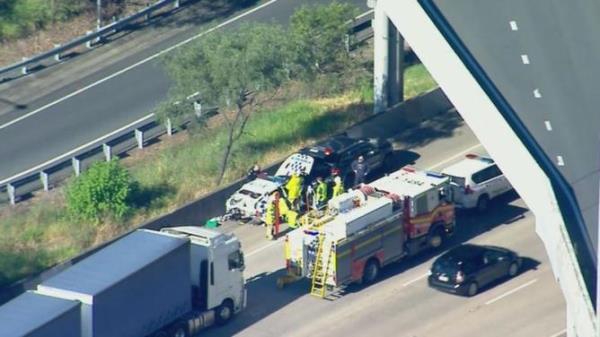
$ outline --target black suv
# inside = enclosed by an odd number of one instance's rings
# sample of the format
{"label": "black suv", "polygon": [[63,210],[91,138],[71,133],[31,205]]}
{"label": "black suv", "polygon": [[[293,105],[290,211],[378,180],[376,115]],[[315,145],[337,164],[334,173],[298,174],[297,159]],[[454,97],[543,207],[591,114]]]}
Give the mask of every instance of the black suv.
{"label": "black suv", "polygon": [[499,279],[513,277],[518,274],[522,264],[522,259],[514,252],[507,249],[493,246],[481,246],[470,244],[464,244],[450,250],[435,260],[432,266],[428,280],[429,286],[442,291],[469,296],[473,296],[478,293],[479,289]]}
{"label": "black suv", "polygon": [[299,153],[314,158],[314,162],[313,167],[309,175],[309,181],[314,180],[317,176],[328,177],[334,173],[338,174],[343,179],[345,187],[350,187],[354,180],[354,174],[351,168],[351,163],[360,156],[363,156],[368,165],[371,172],[378,169],[382,169],[386,171],[392,168],[393,160],[393,151],[391,143],[384,139],[370,138],[353,138],[344,135],[340,136],[336,136],[310,147],[301,149]]}

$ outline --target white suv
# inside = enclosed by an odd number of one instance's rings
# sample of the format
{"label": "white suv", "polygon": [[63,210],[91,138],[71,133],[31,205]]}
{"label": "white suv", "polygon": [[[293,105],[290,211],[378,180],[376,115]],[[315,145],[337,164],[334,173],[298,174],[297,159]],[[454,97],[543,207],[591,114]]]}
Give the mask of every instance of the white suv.
{"label": "white suv", "polygon": [[479,211],[483,211],[487,209],[490,200],[512,189],[511,185],[496,164],[492,158],[472,154],[468,154],[465,159],[444,169],[442,173],[450,177],[453,188],[453,199],[457,207],[469,209],[475,208]]}

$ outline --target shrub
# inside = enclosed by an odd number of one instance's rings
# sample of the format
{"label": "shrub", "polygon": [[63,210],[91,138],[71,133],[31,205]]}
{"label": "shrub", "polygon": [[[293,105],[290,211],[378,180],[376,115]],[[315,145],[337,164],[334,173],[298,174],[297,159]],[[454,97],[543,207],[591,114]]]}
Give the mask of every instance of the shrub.
{"label": "shrub", "polygon": [[109,162],[99,162],[94,164],[78,178],[71,182],[67,188],[67,203],[70,213],[77,218],[98,222],[103,217],[109,215],[119,219],[126,215],[130,209],[129,204],[135,185],[130,176],[129,172],[119,164],[118,160],[113,160]]}

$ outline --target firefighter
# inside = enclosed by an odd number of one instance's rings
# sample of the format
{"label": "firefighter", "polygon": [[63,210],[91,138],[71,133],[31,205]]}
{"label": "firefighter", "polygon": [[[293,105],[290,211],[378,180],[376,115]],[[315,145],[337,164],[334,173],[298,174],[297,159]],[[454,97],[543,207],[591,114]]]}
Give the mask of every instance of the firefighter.
{"label": "firefighter", "polygon": [[280,193],[276,190],[269,198],[267,205],[265,217],[266,237],[267,239],[272,240],[276,234],[276,232],[278,229],[281,215],[280,210],[281,201],[285,199],[280,198]]}
{"label": "firefighter", "polygon": [[334,183],[332,191],[332,197],[336,197],[344,193],[344,188],[343,183],[341,177],[337,176],[335,176],[334,181]]}
{"label": "firefighter", "polygon": [[301,193],[303,180],[299,173],[295,172],[292,175],[286,185],[287,197],[292,206],[292,208],[297,209],[298,207],[300,195]]}
{"label": "firefighter", "polygon": [[328,196],[328,187],[321,176],[317,177],[317,185],[315,194],[317,202],[317,208],[322,208],[325,204],[327,202]]}

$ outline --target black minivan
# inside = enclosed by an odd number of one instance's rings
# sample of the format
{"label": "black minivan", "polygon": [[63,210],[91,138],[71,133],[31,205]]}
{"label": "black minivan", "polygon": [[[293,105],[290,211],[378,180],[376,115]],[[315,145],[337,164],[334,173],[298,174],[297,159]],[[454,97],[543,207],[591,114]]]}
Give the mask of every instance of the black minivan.
{"label": "black minivan", "polygon": [[473,296],[478,293],[479,289],[499,279],[513,277],[518,274],[522,264],[522,259],[514,252],[504,248],[492,246],[482,246],[470,244],[464,244],[450,250],[435,260],[432,266],[428,279],[428,283],[430,287],[443,291],[468,296]]}

